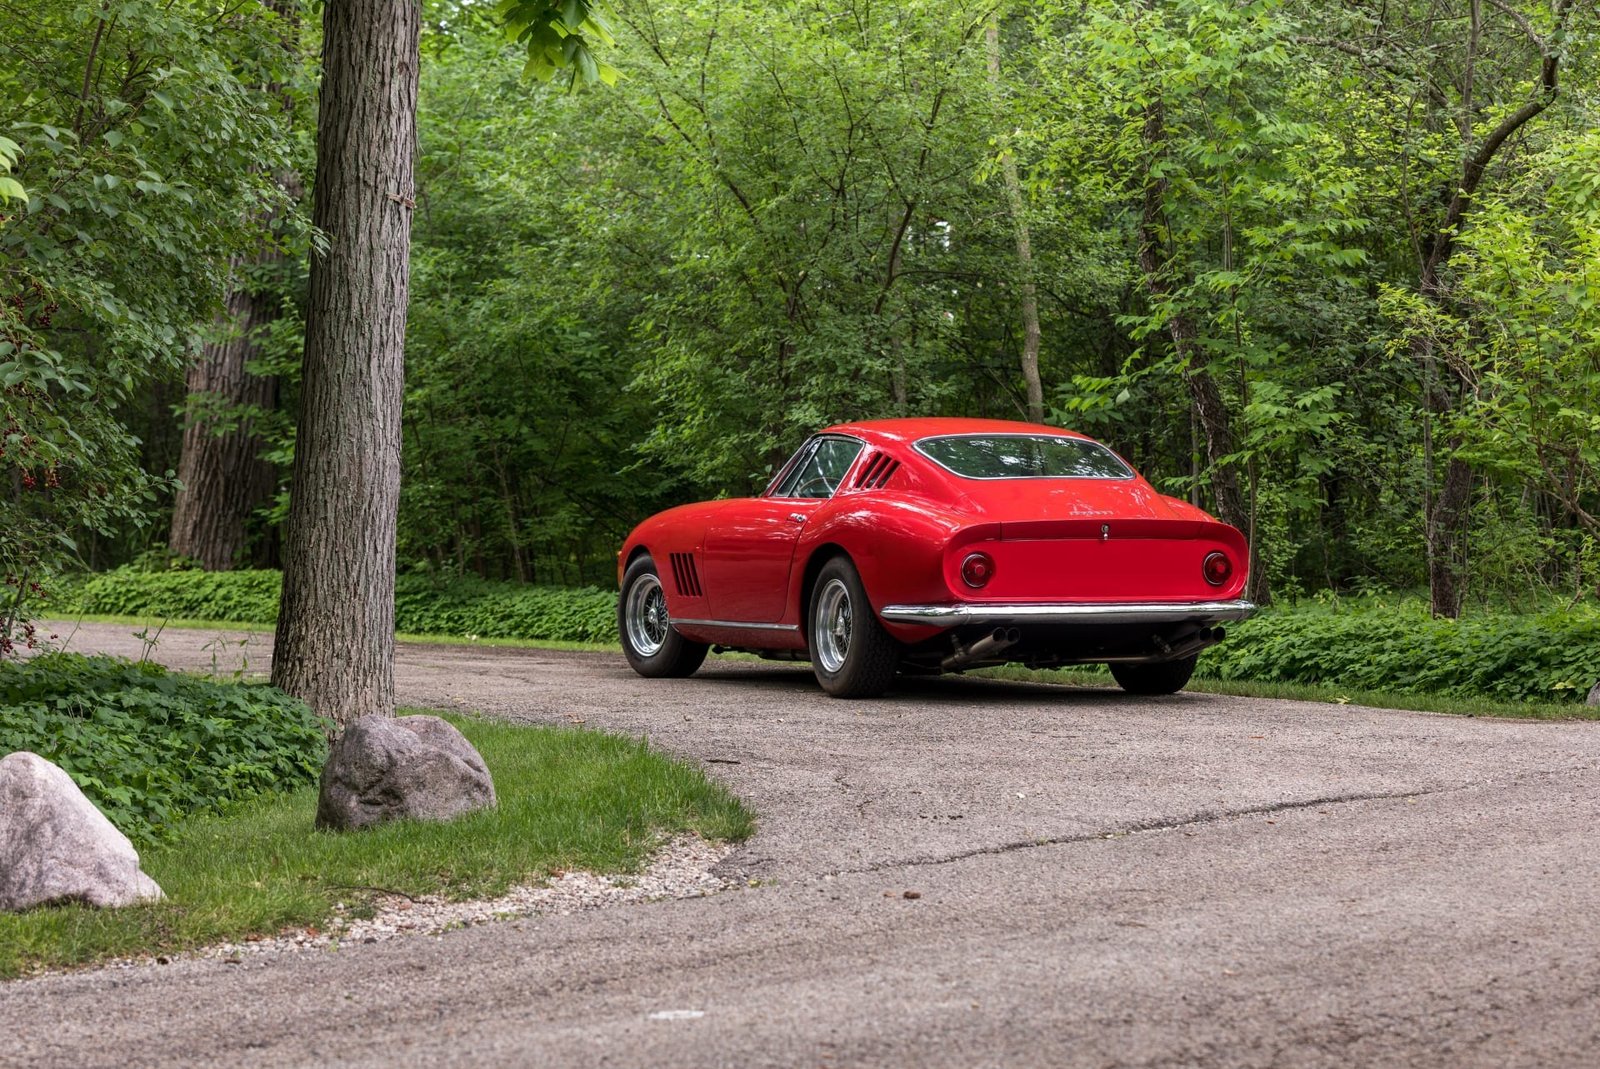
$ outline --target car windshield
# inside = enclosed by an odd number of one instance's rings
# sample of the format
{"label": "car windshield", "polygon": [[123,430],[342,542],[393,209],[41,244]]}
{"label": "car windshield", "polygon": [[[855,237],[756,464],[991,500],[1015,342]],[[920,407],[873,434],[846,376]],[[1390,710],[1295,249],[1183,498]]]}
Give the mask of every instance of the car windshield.
{"label": "car windshield", "polygon": [[915,444],[917,450],[957,475],[975,479],[1032,478],[1072,478],[1125,479],[1133,477],[1133,472],[1106,447],[1088,440],[1058,436],[1017,434],[1013,435],[964,435],[922,439]]}

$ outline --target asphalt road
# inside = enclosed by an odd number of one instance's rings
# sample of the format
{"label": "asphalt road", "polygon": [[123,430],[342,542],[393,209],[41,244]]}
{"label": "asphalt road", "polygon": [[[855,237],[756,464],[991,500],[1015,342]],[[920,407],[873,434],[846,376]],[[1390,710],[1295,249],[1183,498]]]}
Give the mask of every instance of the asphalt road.
{"label": "asphalt road", "polygon": [[[1594,1067],[1600,1058],[1600,723],[1524,723],[1191,694],[1153,700],[1100,691],[951,678],[910,682],[887,700],[847,703],[823,697],[805,667],[713,662],[690,681],[639,680],[616,655],[403,646],[397,678],[403,703],[477,710],[531,722],[573,722],[638,735],[705,767],[759,810],[761,832],[725,864],[757,885],[705,898],[615,908],[306,955],[67,974],[0,985],[0,1064],[33,1066],[166,1065],[843,1066]],[[172,664],[209,666],[208,633],[166,632],[157,655]],[[123,628],[94,626],[77,635],[74,648],[139,650]],[[255,644],[244,651],[261,668],[268,652]]]}

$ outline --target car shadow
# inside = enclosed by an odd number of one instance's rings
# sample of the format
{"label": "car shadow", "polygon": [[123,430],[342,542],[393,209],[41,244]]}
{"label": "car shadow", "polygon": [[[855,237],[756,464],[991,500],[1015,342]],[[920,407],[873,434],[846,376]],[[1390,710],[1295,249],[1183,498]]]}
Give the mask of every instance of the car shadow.
{"label": "car shadow", "polygon": [[[913,700],[923,704],[970,704],[976,702],[1013,700],[1032,701],[1053,700],[1085,705],[1120,705],[1149,703],[1150,698],[1128,694],[1116,688],[992,679],[958,674],[897,676],[890,690],[879,701]],[[736,682],[748,686],[776,690],[808,689],[823,696],[808,665],[797,663],[722,662],[703,666],[692,678],[709,682]],[[1204,696],[1180,693],[1159,699],[1164,702],[1191,700]]]}

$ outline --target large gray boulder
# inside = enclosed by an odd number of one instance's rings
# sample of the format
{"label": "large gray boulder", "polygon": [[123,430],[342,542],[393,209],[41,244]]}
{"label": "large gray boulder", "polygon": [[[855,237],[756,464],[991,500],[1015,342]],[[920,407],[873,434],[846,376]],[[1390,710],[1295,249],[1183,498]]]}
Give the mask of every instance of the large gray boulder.
{"label": "large gray boulder", "polygon": [[418,715],[396,718],[372,715],[352,721],[334,742],[322,773],[316,824],[321,829],[355,830],[399,818],[444,822],[497,803],[491,777],[479,753],[454,726],[436,717]]}
{"label": "large gray boulder", "polygon": [[1593,706],[1600,705],[1600,682],[1597,682],[1588,694],[1586,704]]}
{"label": "large gray boulder", "polygon": [[117,830],[62,769],[34,753],[19,750],[0,759],[0,910],[12,911],[77,902],[105,909],[164,897],[160,887],[140,869],[139,856],[127,837]]}

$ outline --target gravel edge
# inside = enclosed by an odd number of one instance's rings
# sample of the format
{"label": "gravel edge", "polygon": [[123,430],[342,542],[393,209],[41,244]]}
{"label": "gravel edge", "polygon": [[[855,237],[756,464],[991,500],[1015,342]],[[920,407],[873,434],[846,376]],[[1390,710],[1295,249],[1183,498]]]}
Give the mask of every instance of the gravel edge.
{"label": "gravel edge", "polygon": [[326,928],[290,928],[276,935],[211,945],[168,955],[144,955],[113,959],[93,965],[40,970],[18,979],[113,969],[136,970],[185,961],[221,960],[232,965],[251,958],[320,951],[328,952],[405,937],[424,936],[440,937],[449,931],[540,915],[558,915],[644,902],[702,897],[737,886],[737,881],[714,873],[715,867],[735,851],[738,845],[685,835],[664,842],[643,871],[633,874],[599,874],[583,871],[559,873],[541,883],[516,886],[499,897],[471,900],[453,900],[434,895],[417,897],[378,891],[373,899],[376,910],[371,917],[354,917],[351,905],[340,901]]}

